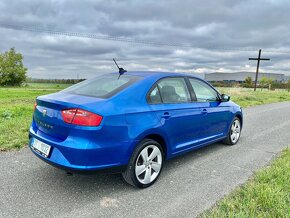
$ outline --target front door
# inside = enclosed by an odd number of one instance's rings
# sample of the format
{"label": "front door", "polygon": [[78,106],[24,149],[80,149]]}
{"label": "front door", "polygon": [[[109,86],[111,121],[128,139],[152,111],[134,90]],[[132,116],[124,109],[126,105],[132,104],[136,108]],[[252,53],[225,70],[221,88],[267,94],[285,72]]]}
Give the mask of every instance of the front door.
{"label": "front door", "polygon": [[202,136],[204,142],[215,140],[224,137],[227,131],[231,114],[226,102],[221,102],[218,95],[217,91],[213,89],[210,85],[198,79],[194,78],[189,78],[189,81],[195,93],[197,102],[196,101],[197,106],[195,106],[200,108],[202,115],[201,120]]}

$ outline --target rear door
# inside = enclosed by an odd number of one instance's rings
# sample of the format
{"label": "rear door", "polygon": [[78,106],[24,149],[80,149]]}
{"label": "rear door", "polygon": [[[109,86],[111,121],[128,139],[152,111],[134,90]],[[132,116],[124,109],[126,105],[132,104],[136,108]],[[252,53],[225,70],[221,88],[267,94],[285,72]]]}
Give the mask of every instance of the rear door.
{"label": "rear door", "polygon": [[231,114],[228,104],[219,100],[219,96],[216,90],[212,88],[209,84],[199,79],[195,78],[189,78],[189,82],[193,89],[194,93],[196,97],[196,108],[200,108],[202,114],[201,119],[201,125],[202,137],[204,142],[210,141],[221,138],[226,134]]}
{"label": "rear door", "polygon": [[155,112],[162,125],[163,130],[166,132],[168,140],[170,144],[170,149],[173,155],[183,151],[189,149],[200,140],[200,122],[201,112],[199,108],[195,108],[192,102],[192,98],[184,77],[168,77],[158,81],[152,88],[148,95],[148,100],[150,104],[151,109]]}

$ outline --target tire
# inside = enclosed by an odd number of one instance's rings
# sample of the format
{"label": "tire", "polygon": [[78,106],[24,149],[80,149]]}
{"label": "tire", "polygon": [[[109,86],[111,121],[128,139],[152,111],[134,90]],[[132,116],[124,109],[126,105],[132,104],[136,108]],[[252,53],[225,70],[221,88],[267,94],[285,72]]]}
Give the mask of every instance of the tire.
{"label": "tire", "polygon": [[164,155],[162,147],[159,143],[153,140],[149,139],[144,139],[138,144],[133,153],[131,157],[128,165],[126,171],[122,173],[123,179],[129,184],[136,187],[141,188],[146,188],[154,184],[158,178],[161,173],[163,165],[164,159]]}
{"label": "tire", "polygon": [[232,122],[228,131],[227,138],[223,140],[223,143],[229,145],[235,145],[239,140],[241,133],[241,122],[239,118],[237,117],[235,117]]}

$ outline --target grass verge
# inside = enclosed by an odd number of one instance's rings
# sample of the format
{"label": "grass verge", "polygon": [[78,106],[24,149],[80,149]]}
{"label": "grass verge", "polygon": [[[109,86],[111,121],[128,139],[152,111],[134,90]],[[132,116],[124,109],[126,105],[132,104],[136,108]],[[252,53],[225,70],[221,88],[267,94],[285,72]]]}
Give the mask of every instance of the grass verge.
{"label": "grass verge", "polygon": [[238,188],[233,192],[218,203],[215,207],[199,216],[204,218],[221,217],[258,217],[290,217],[290,181],[289,183],[290,175],[290,149],[288,148],[283,150],[280,156],[273,161],[271,165],[259,171],[244,185]]}

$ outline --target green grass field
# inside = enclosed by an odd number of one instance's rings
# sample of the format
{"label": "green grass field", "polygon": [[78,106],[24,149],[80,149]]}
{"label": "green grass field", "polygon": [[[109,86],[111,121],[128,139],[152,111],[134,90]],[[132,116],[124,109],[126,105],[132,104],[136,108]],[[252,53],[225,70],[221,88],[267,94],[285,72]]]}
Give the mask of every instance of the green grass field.
{"label": "green grass field", "polygon": [[290,217],[290,152],[289,148],[283,151],[280,157],[273,161],[271,165],[257,172],[254,177],[245,184],[237,189],[217,204],[217,206],[201,215],[201,217],[207,218],[226,217],[244,218],[251,217],[255,218],[264,217],[286,217]]}
{"label": "green grass field", "polygon": [[28,137],[28,129],[32,119],[33,108],[35,100],[37,96],[44,95],[49,93],[56,92],[68,86],[67,84],[29,84],[29,86],[21,88],[0,88],[0,150],[9,150],[14,148],[18,149],[23,147],[27,145]]}
{"label": "green grass field", "polygon": [[231,100],[237,103],[243,107],[265,104],[269,103],[286,101],[290,101],[290,93],[286,90],[279,90],[271,91],[266,89],[260,90],[262,89],[257,89],[254,93],[253,89],[243,88],[218,88],[218,90],[222,93],[223,93],[227,94],[231,96]]}
{"label": "green grass field", "polygon": [[[32,117],[33,107],[36,97],[50,93],[56,92],[69,86],[68,84],[55,84],[35,83],[31,83],[26,86],[19,88],[0,88],[0,150],[8,150],[16,148],[17,149],[24,147],[27,143],[28,137],[28,130]],[[261,104],[283,101],[290,101],[290,92],[283,90],[271,91],[258,89],[257,92],[253,92],[252,89],[236,88],[221,88],[220,91],[230,95],[232,100],[244,107]]]}

